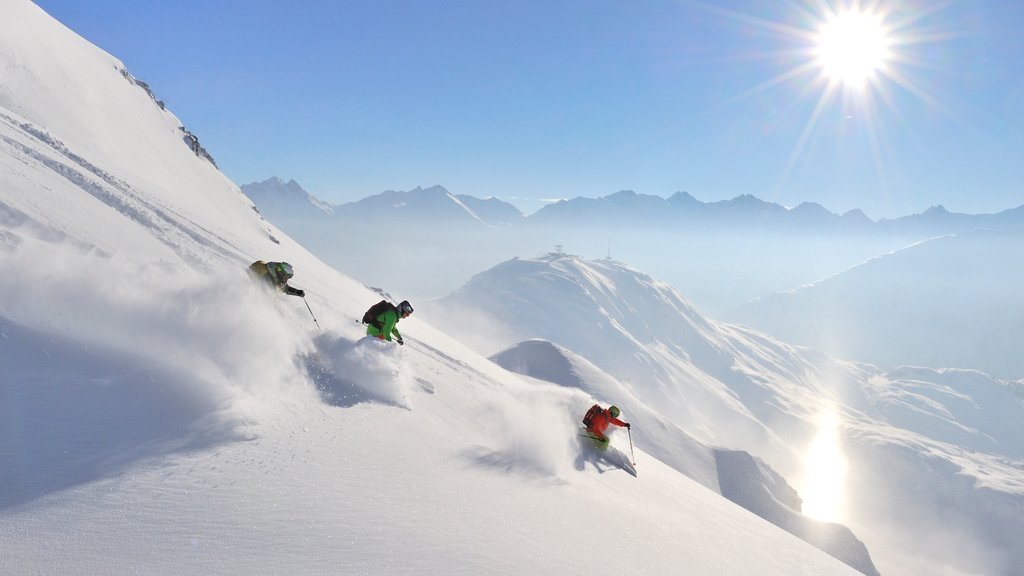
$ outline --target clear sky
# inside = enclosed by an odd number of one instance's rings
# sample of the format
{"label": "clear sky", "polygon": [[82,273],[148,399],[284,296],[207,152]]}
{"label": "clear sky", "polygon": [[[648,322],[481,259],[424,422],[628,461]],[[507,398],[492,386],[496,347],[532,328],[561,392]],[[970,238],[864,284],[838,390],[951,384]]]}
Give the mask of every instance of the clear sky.
{"label": "clear sky", "polygon": [[453,193],[504,198],[531,214],[545,199],[604,196],[623,189],[663,196],[685,190],[703,202],[750,194],[791,207],[808,200],[840,213],[858,207],[874,219],[920,212],[937,203],[954,212],[992,213],[1024,204],[1024,3],[1020,0],[744,0],[675,1],[659,0],[174,0],[36,0],[45,11],[120,60],[152,89],[201,141],[228,176],[239,185],[275,176],[294,180],[320,198],[337,204],[382,192],[441,184]]}

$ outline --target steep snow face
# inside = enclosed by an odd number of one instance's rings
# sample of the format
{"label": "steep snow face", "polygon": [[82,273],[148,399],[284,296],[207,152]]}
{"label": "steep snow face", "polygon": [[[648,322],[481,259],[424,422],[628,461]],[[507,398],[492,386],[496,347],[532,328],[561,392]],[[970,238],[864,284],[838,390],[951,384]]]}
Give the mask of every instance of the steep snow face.
{"label": "steep snow face", "polygon": [[[0,313],[0,573],[135,574],[220,574],[569,573],[598,571],[612,559],[638,573],[673,574],[681,564],[704,575],[855,575],[849,567],[762,521],[642,452],[643,479],[627,473],[621,444],[605,455],[581,447],[574,435],[576,414],[592,400],[582,392],[549,384],[527,383],[413,317],[402,322],[407,344],[400,348],[365,338],[355,319],[380,296],[326,266],[264,220],[210,162],[185,144],[178,123],[141,87],[120,72],[116,61],[53,21],[26,0],[3,0],[0,41]],[[291,261],[308,303],[253,285],[243,270],[255,258]]]}
{"label": "steep snow face", "polygon": [[[535,339],[519,343],[491,357],[497,364],[513,372],[582,391],[604,405],[617,404],[629,407],[624,418],[636,427],[635,435],[638,443],[649,453],[712,490],[719,491],[719,480],[715,466],[713,448],[691,436],[637,398],[625,385],[584,358],[565,348],[545,340]],[[621,437],[621,431],[612,430],[608,433]]]}
{"label": "steep snow face", "polygon": [[698,441],[664,416],[648,407],[629,392],[626,387],[582,357],[565,348],[543,340],[528,340],[520,343],[493,356],[496,363],[512,371],[569,387],[578,388],[597,398],[606,405],[614,403],[630,406],[630,412],[624,416],[636,430],[636,441],[650,455],[760,516],[805,540],[868,575],[878,574],[866,547],[847,528],[835,524],[818,522],[800,514],[801,500],[789,484],[765,463],[745,452],[716,449]]}
{"label": "steep snow face", "polygon": [[[223,214],[251,208],[251,204],[215,167],[186,144],[180,122],[131,77],[121,63],[54,22],[30,2],[6,2],[0,28],[0,147],[15,160],[0,171],[0,184],[6,191],[0,213],[8,225],[40,238],[66,235],[106,253],[160,253],[163,258],[185,260],[194,265],[207,256],[194,245],[209,242],[218,259],[241,258],[241,240],[260,230],[266,238],[268,228],[256,215],[219,226],[217,235],[211,234],[211,223]],[[163,199],[170,194],[179,194],[193,192],[172,207]],[[124,218],[107,218],[108,210],[118,211]],[[63,214],[72,214],[76,217],[60,221]]]}
{"label": "steep snow face", "polygon": [[[891,372],[840,362],[812,350],[795,348],[748,329],[703,319],[663,286],[621,264],[554,255],[542,259],[509,261],[477,276],[437,307],[434,321],[482,347],[523,337],[542,337],[580,354],[621,382],[606,399],[628,410],[633,402],[652,407],[670,423],[708,444],[744,449],[763,458],[798,488],[807,508],[845,521],[867,544],[882,573],[911,566],[910,573],[926,574],[944,570],[1004,574],[1024,555],[1021,545],[1004,537],[1022,527],[1004,511],[1019,507],[1024,495],[1019,448],[1019,423],[1024,416],[1024,399],[1018,386],[975,372],[902,368]],[[515,369],[524,364],[505,352],[500,361]],[[645,318],[661,314],[667,318],[652,331]],[[565,386],[579,379],[575,369],[557,381]],[[937,543],[961,541],[967,555]],[[622,299],[606,307],[607,293]],[[949,521],[938,522],[939,510],[949,513]],[[622,317],[637,313],[644,321]]]}

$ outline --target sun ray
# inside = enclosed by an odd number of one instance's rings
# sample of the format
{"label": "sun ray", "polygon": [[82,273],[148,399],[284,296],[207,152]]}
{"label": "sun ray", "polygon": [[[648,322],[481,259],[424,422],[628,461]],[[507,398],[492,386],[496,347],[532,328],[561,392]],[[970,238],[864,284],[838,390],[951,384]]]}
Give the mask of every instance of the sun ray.
{"label": "sun ray", "polygon": [[809,117],[791,153],[776,185],[776,189],[781,187],[797,164],[822,115],[827,108],[829,103],[838,91],[831,82],[821,93],[813,111]]}
{"label": "sun ray", "polygon": [[[781,169],[773,190],[779,194],[807,158],[817,151],[818,142],[846,146],[846,138],[855,127],[863,137],[864,159],[874,166],[875,178],[886,181],[898,167],[885,162],[895,156],[888,139],[894,127],[913,138],[915,131],[907,103],[916,98],[929,111],[963,122],[949,107],[941,102],[934,88],[924,82],[932,73],[953,74],[954,70],[944,70],[927,46],[965,36],[951,28],[941,29],[936,16],[956,0],[926,0],[910,8],[892,0],[780,0],[772,9],[783,17],[776,19],[722,7],[703,0],[679,0],[690,6],[767,32],[777,38],[777,50],[758,43],[756,50],[744,55],[737,61],[750,62],[764,61],[774,71],[699,113],[716,114],[763,94],[773,95],[786,88],[795,88],[794,97],[774,103],[772,116],[787,124],[796,115],[806,115],[804,122],[795,122],[792,147]],[[856,115],[856,124],[847,124],[848,115]]]}

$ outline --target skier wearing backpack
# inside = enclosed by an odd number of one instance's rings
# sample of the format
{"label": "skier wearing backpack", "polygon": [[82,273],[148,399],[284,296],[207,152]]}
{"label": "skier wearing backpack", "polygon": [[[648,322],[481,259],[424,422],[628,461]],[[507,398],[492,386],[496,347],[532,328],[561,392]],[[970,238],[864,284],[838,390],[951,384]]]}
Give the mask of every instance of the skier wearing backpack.
{"label": "skier wearing backpack", "polygon": [[404,341],[397,327],[398,321],[407,317],[413,312],[413,308],[409,302],[404,300],[396,306],[386,300],[382,300],[366,311],[361,322],[367,324],[366,335],[392,342],[392,335],[399,345],[404,345]]}
{"label": "skier wearing backpack", "polygon": [[266,262],[259,260],[249,265],[249,272],[255,278],[265,281],[276,290],[286,294],[300,297],[304,297],[305,294],[304,290],[294,288],[287,283],[294,275],[293,267],[288,262]]}
{"label": "skier wearing backpack", "polygon": [[595,404],[588,411],[583,418],[583,422],[586,426],[586,431],[598,442],[603,445],[607,446],[609,442],[609,438],[605,435],[605,431],[611,423],[620,427],[631,428],[631,424],[619,420],[620,410],[617,406],[611,406],[606,410]]}

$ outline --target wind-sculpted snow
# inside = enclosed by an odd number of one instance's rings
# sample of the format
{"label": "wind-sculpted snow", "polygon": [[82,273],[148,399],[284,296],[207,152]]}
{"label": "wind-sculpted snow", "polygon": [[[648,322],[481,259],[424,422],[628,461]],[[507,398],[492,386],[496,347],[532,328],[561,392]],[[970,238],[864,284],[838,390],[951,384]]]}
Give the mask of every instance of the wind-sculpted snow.
{"label": "wind-sculpted snow", "polygon": [[214,242],[193,223],[173,216],[168,208],[147,200],[127,182],[99,168],[73,152],[49,134],[27,122],[15,123],[13,118],[0,113],[0,122],[20,131],[22,136],[39,143],[43,146],[32,146],[28,143],[0,134],[0,140],[12,153],[24,157],[23,162],[35,163],[66,180],[74,187],[113,209],[122,213],[134,223],[157,232],[154,236],[187,261],[198,260],[200,252],[194,246],[200,245],[219,253],[218,256],[230,257],[236,254],[235,248],[221,238]]}

